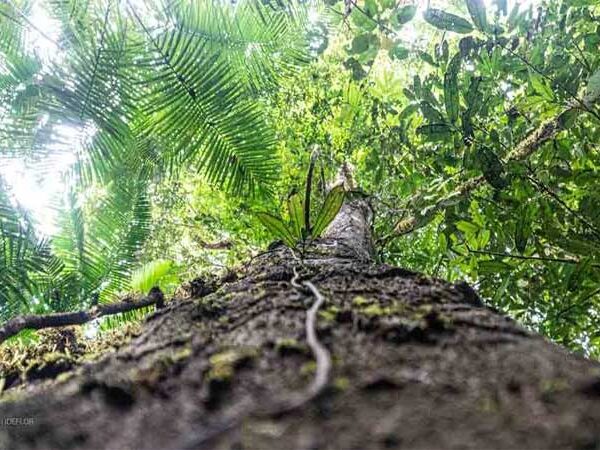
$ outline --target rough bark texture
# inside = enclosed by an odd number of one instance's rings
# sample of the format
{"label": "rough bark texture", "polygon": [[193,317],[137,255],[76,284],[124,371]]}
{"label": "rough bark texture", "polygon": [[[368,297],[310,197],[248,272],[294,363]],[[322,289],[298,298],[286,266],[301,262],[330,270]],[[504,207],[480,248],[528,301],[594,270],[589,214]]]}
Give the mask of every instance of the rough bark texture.
{"label": "rough bark texture", "polygon": [[[281,246],[257,258],[235,277],[210,288],[198,282],[192,299],[176,298],[147,319],[143,333],[126,346],[95,363],[80,367],[70,379],[32,390],[30,394],[0,404],[0,418],[34,419],[28,426],[0,426],[0,449],[258,449],[375,449],[379,448],[534,449],[594,449],[600,447],[600,364],[573,355],[524,329],[513,321],[482,305],[476,294],[465,284],[454,285],[399,269],[370,262],[368,246],[351,246],[351,241],[364,242],[370,238],[363,232],[335,241],[341,234],[330,232],[314,251],[300,258]],[[313,358],[305,344],[305,317],[316,296],[291,284],[295,268],[303,280],[310,280],[327,299],[316,326],[319,338],[332,354],[333,367],[327,388],[318,397],[283,415],[264,414],[280,400],[305,391],[315,375]],[[345,210],[350,217],[366,205],[359,203]],[[330,230],[347,221],[340,215]]]}

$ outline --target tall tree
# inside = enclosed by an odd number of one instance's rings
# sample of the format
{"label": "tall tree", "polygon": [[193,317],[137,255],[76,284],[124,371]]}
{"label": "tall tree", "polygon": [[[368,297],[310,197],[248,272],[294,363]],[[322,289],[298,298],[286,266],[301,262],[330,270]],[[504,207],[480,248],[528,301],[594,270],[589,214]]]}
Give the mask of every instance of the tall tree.
{"label": "tall tree", "polygon": [[94,363],[81,366],[74,375],[53,385],[51,389],[36,389],[0,406],[5,425],[0,430],[1,447],[14,449],[85,448],[261,448],[594,448],[600,441],[599,421],[600,364],[570,354],[485,305],[467,284],[455,285],[398,268],[374,263],[370,230],[372,211],[364,199],[348,200],[323,236],[301,254],[281,245],[255,258],[248,266],[218,281],[197,280],[189,287],[190,298],[177,298],[145,320],[141,334],[124,347]]}

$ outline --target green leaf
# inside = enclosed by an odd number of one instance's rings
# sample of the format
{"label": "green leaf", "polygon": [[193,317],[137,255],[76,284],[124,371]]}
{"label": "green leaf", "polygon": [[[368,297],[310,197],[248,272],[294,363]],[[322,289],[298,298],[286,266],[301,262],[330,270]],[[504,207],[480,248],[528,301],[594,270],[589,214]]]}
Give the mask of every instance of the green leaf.
{"label": "green leaf", "polygon": [[368,32],[375,30],[377,26],[376,21],[372,20],[373,15],[369,11],[365,9],[366,14],[360,11],[356,8],[353,8],[350,16],[351,22],[362,30]]}
{"label": "green leaf", "polygon": [[499,260],[488,260],[484,261],[478,261],[477,265],[480,274],[497,274],[503,272],[509,271],[513,268],[508,264]]}
{"label": "green leaf", "polygon": [[461,60],[461,56],[459,52],[452,58],[444,77],[444,100],[447,114],[451,123],[455,123],[458,119],[460,107],[459,100],[458,77],[458,72],[460,68]]}
{"label": "green leaf", "polygon": [[173,276],[171,275],[173,267],[172,261],[162,259],[159,259],[148,262],[134,271],[131,276],[131,280],[130,284],[133,291],[145,294],[154,286],[159,286],[164,291],[168,284],[175,281]]}
{"label": "green leaf", "polygon": [[395,0],[379,0],[379,4],[383,10],[387,9],[392,8],[395,6],[396,2]]}
{"label": "green leaf", "polygon": [[473,31],[473,26],[465,19],[459,16],[438,9],[430,8],[424,12],[424,18],[428,23],[437,28],[442,30],[455,32],[463,34],[469,33]]}
{"label": "green leaf", "polygon": [[530,71],[529,74],[529,79],[531,83],[533,89],[547,101],[554,101],[554,95],[552,90],[545,79],[540,75],[536,72]]}
{"label": "green leaf", "polygon": [[437,124],[444,123],[444,119],[442,114],[434,107],[428,102],[423,101],[418,105],[423,115],[427,120],[429,122],[433,124]]}
{"label": "green leaf", "polygon": [[584,258],[575,265],[570,273],[567,277],[566,281],[567,289],[571,291],[575,291],[580,285],[586,273],[590,269],[592,260],[589,258]]}
{"label": "green leaf", "polygon": [[393,15],[393,20],[395,19],[398,25],[402,25],[407,23],[411,21],[414,17],[417,11],[417,5],[413,4],[409,4],[401,7],[396,14]]}
{"label": "green leaf", "polygon": [[319,212],[311,231],[313,238],[318,238],[337,215],[344,201],[345,193],[343,186],[336,186],[326,196],[324,203]]}
{"label": "green leaf", "polygon": [[388,52],[389,56],[393,59],[399,60],[403,60],[407,58],[409,55],[409,50],[401,45],[397,44],[390,48]]}
{"label": "green leaf", "polygon": [[281,240],[290,248],[295,246],[296,240],[293,235],[292,232],[282,219],[271,214],[263,212],[260,212],[256,214],[258,218],[265,227],[272,235]]}
{"label": "green leaf", "polygon": [[374,35],[369,33],[367,33],[354,37],[351,46],[351,53],[361,53],[367,51],[369,47],[371,41]]}
{"label": "green leaf", "polygon": [[531,232],[531,228],[527,216],[523,211],[519,216],[515,225],[515,232],[514,237],[515,247],[519,253],[523,254],[525,252],[529,239]]}
{"label": "green leaf", "polygon": [[435,67],[439,66],[438,65],[433,58],[433,57],[426,52],[420,51],[418,51],[419,57],[424,61]]}
{"label": "green leaf", "polygon": [[481,108],[483,104],[483,97],[479,91],[479,87],[483,78],[474,75],[471,79],[466,97],[466,101],[468,108],[467,113],[472,116],[478,113]]}
{"label": "green leaf", "polygon": [[297,239],[303,239],[306,226],[304,222],[303,205],[300,193],[292,194],[288,199],[288,211],[290,219],[290,223],[293,234],[295,235]]}
{"label": "green leaf", "polygon": [[359,81],[363,79],[367,76],[367,72],[364,69],[361,63],[354,57],[350,57],[343,63],[344,67],[352,72],[352,77],[355,81]]}
{"label": "green leaf", "polygon": [[600,99],[600,69],[597,69],[588,80],[584,98],[584,102],[587,104],[592,104]]}
{"label": "green leaf", "polygon": [[464,233],[475,234],[479,231],[480,228],[475,224],[467,221],[461,220],[462,221],[457,221],[455,225],[457,229]]}
{"label": "green leaf", "polygon": [[366,33],[355,37],[352,42],[350,52],[358,55],[359,60],[364,63],[374,59],[376,56],[379,49],[380,43],[379,37],[374,34],[370,33]]}
{"label": "green leaf", "polygon": [[487,17],[486,12],[486,8],[483,0],[466,0],[466,5],[474,24],[478,29],[482,31],[486,31],[488,27]]}

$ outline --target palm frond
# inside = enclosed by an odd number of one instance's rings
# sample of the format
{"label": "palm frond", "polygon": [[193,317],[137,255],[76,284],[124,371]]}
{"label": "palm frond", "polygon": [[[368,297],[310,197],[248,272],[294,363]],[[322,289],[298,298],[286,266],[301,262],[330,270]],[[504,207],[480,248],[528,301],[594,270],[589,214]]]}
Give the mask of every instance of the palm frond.
{"label": "palm frond", "polygon": [[33,223],[28,214],[11,200],[4,184],[0,178],[0,319],[6,319],[22,312],[29,312],[32,308],[32,302],[38,292],[37,279],[43,276],[52,261],[47,241],[38,237],[35,232]]}

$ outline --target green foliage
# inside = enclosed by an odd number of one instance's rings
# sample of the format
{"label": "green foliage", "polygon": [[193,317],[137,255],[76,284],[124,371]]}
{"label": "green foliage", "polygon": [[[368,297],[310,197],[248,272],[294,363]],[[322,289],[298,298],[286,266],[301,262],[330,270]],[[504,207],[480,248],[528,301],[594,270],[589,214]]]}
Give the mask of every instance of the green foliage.
{"label": "green foliage", "polygon": [[148,293],[152,287],[159,286],[163,292],[172,292],[177,282],[172,261],[158,259],[147,263],[136,269],[132,272],[130,286],[132,291],[144,294]]}
{"label": "green foliage", "polygon": [[287,223],[281,218],[268,213],[262,212],[257,213],[257,217],[273,237],[281,240],[287,246],[291,248],[295,247],[298,243],[303,242],[308,239],[318,239],[326,229],[330,223],[334,220],[342,206],[346,193],[342,186],[336,186],[328,192],[321,207],[319,209],[313,225],[307,224],[305,219],[306,215],[302,207],[302,203],[299,194],[292,194],[288,200],[288,209],[289,223]]}
{"label": "green foliage", "polygon": [[342,206],[345,196],[345,192],[342,186],[335,187],[328,193],[311,229],[309,230],[312,237],[315,238],[320,237],[330,223],[334,220]]}
{"label": "green foliage", "polygon": [[[17,1],[0,4],[0,157],[26,159],[40,177],[63,177],[68,193],[55,202],[59,228],[50,239],[40,239],[33,221],[18,205],[12,193],[0,184],[1,241],[4,252],[0,267],[0,318],[4,320],[22,312],[60,311],[86,307],[91,301],[110,302],[131,289],[144,289],[163,278],[166,263],[151,262],[147,241],[155,232],[150,194],[156,184],[179,178],[182,168],[202,173],[200,181],[239,195],[269,194],[279,174],[273,129],[266,121],[260,99],[310,59],[309,43],[306,39],[307,7],[294,1],[281,8],[250,0],[234,3],[222,2],[123,2],[103,1],[87,4],[70,0],[39,4],[50,16],[49,30],[40,30],[29,18],[28,4]],[[57,154],[72,155],[75,162],[61,174],[49,161]],[[50,55],[31,50],[32,36],[53,48]],[[68,142],[58,132],[65,129],[79,137]]]}

